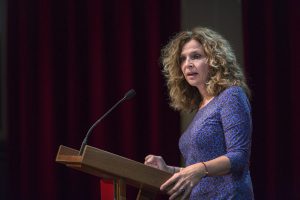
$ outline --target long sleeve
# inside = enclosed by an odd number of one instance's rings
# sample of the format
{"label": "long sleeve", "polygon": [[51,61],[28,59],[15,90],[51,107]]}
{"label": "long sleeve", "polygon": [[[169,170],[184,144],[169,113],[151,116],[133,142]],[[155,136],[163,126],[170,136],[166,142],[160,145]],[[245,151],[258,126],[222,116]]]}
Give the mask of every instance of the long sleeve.
{"label": "long sleeve", "polygon": [[249,165],[250,154],[251,148],[251,138],[252,126],[250,106],[247,98],[245,94],[240,87],[232,87],[225,92],[228,93],[224,95],[224,100],[221,106],[221,119],[224,131],[225,140],[227,153],[224,155],[229,158],[231,165],[231,173],[237,173],[247,166]]}

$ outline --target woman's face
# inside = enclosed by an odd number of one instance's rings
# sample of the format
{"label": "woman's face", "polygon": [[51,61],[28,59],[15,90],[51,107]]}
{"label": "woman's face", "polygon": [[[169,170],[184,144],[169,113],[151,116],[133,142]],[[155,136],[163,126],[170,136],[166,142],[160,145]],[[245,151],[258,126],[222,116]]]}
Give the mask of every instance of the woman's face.
{"label": "woman's face", "polygon": [[205,86],[205,82],[206,83],[208,78],[209,66],[207,63],[207,59],[202,46],[199,42],[193,39],[192,39],[183,46],[180,57],[181,69],[187,82],[192,86],[194,86],[198,88],[198,89],[203,86]]}

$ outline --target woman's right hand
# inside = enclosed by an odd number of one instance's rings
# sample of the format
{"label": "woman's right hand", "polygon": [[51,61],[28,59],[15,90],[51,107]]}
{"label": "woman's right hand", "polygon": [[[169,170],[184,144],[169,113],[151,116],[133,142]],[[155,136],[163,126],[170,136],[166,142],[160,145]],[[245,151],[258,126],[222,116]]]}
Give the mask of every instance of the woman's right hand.
{"label": "woman's right hand", "polygon": [[145,157],[145,161],[144,164],[152,167],[157,168],[164,171],[171,173],[175,172],[174,171],[174,169],[166,164],[164,160],[161,156],[149,155]]}

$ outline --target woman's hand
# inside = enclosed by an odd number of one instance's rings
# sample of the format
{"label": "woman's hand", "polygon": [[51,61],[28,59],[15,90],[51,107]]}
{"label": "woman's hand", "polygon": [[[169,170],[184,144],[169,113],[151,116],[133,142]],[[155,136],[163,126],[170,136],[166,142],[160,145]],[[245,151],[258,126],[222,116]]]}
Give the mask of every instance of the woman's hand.
{"label": "woman's hand", "polygon": [[145,157],[145,161],[144,164],[152,167],[157,168],[164,171],[172,173],[173,172],[172,167],[168,166],[165,162],[163,158],[161,156],[149,155]]}
{"label": "woman's hand", "polygon": [[191,165],[187,167],[179,171],[181,172],[176,173],[160,187],[161,190],[167,192],[170,196],[169,200],[175,199],[175,198],[180,196],[182,200],[183,199],[188,199],[193,188],[205,175],[205,168],[203,164],[201,163],[196,163],[198,164]]}

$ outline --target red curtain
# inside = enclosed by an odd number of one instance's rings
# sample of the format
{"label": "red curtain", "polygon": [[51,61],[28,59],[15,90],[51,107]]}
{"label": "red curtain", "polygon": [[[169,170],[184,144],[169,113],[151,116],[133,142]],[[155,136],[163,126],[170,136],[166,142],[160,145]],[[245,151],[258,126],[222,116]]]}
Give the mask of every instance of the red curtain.
{"label": "red curtain", "polygon": [[250,83],[253,93],[253,121],[254,126],[251,169],[256,199],[300,199],[299,187],[300,183],[300,148],[299,150],[300,132],[300,96],[299,89],[300,81],[299,77],[300,71],[300,58],[299,54],[300,38],[300,2],[295,0],[277,1],[267,0],[263,1],[259,0],[245,0],[243,3],[246,69],[250,78]]}
{"label": "red curtain", "polygon": [[8,0],[7,5],[7,64],[6,71],[8,152],[9,150],[9,190],[8,199],[99,199],[99,179],[67,168],[55,162],[55,156],[60,144],[78,149],[90,125],[130,89],[134,88],[138,94],[135,98],[121,105],[96,128],[89,141],[90,145],[142,162],[148,153],[161,154],[171,164],[179,164],[179,153],[177,145],[180,131],[178,114],[169,108],[166,86],[160,71],[159,59],[160,49],[174,33],[178,31],[180,26],[180,0],[148,0],[144,1],[134,0],[111,1],[97,0]]}

